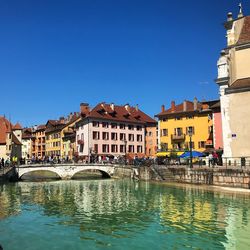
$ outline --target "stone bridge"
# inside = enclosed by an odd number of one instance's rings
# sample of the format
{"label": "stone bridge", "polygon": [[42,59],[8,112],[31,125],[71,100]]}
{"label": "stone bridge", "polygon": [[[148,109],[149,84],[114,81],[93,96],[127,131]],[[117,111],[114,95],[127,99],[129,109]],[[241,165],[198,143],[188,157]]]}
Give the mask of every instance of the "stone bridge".
{"label": "stone bridge", "polygon": [[106,177],[111,178],[114,172],[115,166],[110,164],[105,165],[101,164],[97,165],[98,164],[33,164],[29,165],[22,165],[17,168],[18,176],[19,179],[21,179],[23,175],[34,171],[50,171],[55,173],[62,179],[71,179],[76,173],[88,170],[97,170],[101,172],[103,177]]}

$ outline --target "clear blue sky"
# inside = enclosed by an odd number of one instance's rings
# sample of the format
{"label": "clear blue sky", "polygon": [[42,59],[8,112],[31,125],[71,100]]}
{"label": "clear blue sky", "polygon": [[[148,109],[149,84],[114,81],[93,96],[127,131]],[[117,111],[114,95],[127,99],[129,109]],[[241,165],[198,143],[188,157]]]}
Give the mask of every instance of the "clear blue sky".
{"label": "clear blue sky", "polygon": [[[1,92],[0,105],[0,115],[4,114],[14,122],[18,121],[25,126],[44,123],[49,119],[54,119],[73,111],[78,111],[80,102],[89,102],[92,106],[102,101],[120,104],[130,103],[132,105],[138,104],[141,109],[152,116],[159,112],[162,104],[168,107],[171,101],[181,102],[185,99],[192,99],[196,96],[199,100],[205,98],[206,100],[218,98],[218,89],[214,81],[217,74],[216,64],[220,51],[226,44],[225,31],[222,24],[226,19],[227,12],[232,11],[235,17],[238,12],[238,1],[228,0],[213,1],[209,0],[170,1],[166,0],[70,0],[66,1],[60,0],[21,1],[0,0],[0,80]],[[242,3],[244,15],[250,14],[250,2],[246,0]]]}

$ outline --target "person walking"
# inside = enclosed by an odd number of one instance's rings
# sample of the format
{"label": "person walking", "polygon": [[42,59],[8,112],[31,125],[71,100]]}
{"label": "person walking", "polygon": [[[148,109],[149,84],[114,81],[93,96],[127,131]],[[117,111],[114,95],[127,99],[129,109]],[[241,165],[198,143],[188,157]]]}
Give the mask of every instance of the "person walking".
{"label": "person walking", "polygon": [[218,163],[218,155],[215,150],[213,153],[213,165],[217,165]]}
{"label": "person walking", "polygon": [[213,157],[212,153],[209,153],[208,158],[209,163],[209,167],[212,165],[213,168]]}

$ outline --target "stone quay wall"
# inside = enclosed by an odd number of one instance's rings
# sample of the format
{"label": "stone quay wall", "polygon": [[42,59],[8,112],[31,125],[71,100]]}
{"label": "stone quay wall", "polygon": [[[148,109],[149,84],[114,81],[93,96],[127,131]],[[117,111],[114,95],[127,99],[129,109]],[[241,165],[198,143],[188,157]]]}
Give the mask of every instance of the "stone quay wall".
{"label": "stone quay wall", "polygon": [[250,169],[246,169],[210,168],[190,168],[178,166],[167,167],[163,166],[153,166],[149,167],[141,167],[139,171],[140,179],[145,180],[159,180],[169,182],[196,184],[215,185],[220,186],[250,189]]}

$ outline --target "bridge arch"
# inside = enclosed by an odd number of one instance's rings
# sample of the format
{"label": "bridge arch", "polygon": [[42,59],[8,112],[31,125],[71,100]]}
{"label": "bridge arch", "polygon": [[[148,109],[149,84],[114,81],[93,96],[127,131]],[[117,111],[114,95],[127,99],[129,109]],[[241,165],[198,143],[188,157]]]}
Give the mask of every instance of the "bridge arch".
{"label": "bridge arch", "polygon": [[43,170],[50,171],[55,173],[62,179],[71,179],[76,173],[89,170],[97,170],[101,172],[103,177],[106,177],[111,178],[114,172],[114,166],[110,165],[94,165],[88,164],[90,165],[81,164],[83,165],[73,164],[63,164],[53,165],[43,164],[37,165],[24,165],[19,167],[18,169],[18,173],[19,179],[25,174],[34,171],[38,171]]}
{"label": "bridge arch", "polygon": [[[44,169],[36,170],[38,169],[34,169],[30,170],[28,172],[28,170],[21,173],[20,175],[20,172],[18,177],[20,180],[23,179],[24,176],[28,174],[38,172],[38,171],[41,172],[45,172],[49,173],[47,172],[53,173],[57,176],[54,176],[59,178],[57,179],[62,179],[62,178],[56,171]],[[46,177],[45,175],[44,179],[48,178],[47,179],[51,178],[50,177]],[[43,178],[42,176],[41,179]]]}
{"label": "bridge arch", "polygon": [[111,178],[111,176],[108,172],[101,169],[94,168],[94,169],[90,167],[91,168],[78,169],[78,171],[74,171],[74,173],[72,173],[72,175],[71,179],[73,179],[75,175],[81,172],[92,171],[90,170],[95,170],[99,171],[102,175],[103,178]]}

